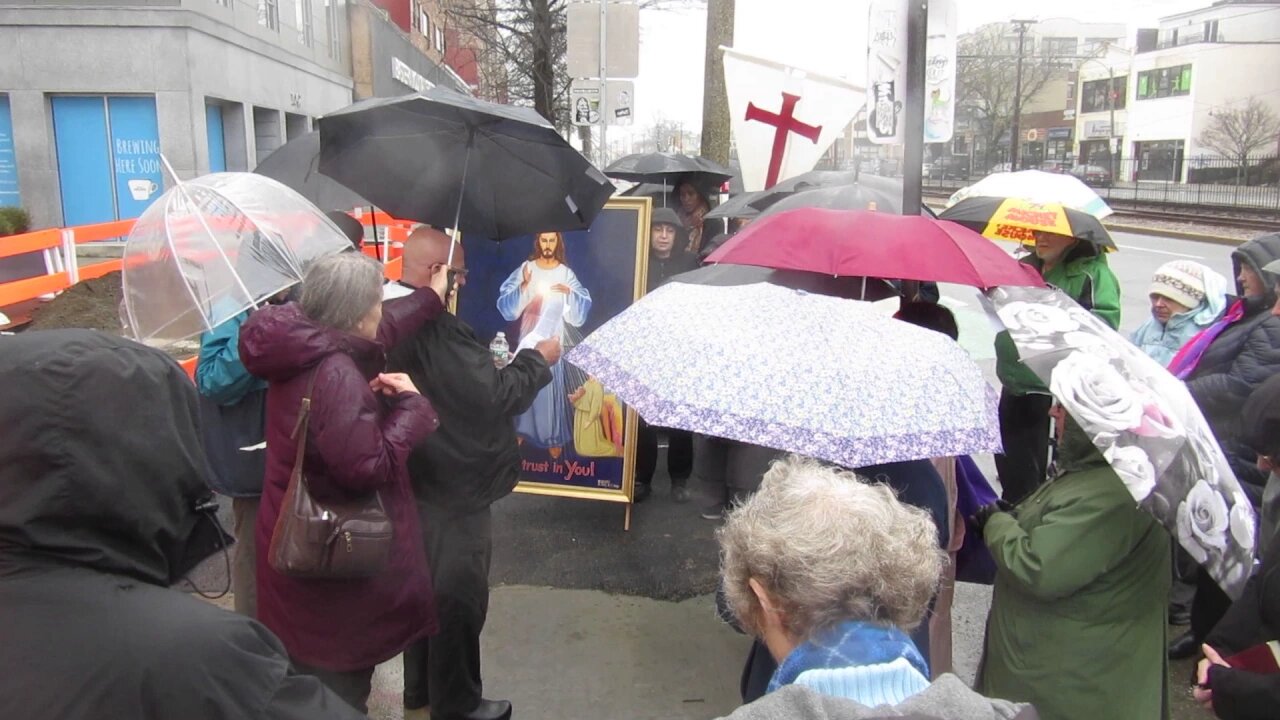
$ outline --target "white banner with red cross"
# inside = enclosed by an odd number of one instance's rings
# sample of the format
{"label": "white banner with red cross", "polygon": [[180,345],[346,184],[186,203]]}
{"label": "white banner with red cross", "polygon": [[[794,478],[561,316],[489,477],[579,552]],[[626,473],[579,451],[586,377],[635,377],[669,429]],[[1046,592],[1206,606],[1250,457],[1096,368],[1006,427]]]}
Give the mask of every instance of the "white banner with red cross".
{"label": "white banner with red cross", "polygon": [[742,172],[744,190],[751,191],[766,189],[780,181],[811,170],[831,145],[846,129],[865,101],[865,89],[840,79],[806,71],[722,46],[724,68],[732,132]]}

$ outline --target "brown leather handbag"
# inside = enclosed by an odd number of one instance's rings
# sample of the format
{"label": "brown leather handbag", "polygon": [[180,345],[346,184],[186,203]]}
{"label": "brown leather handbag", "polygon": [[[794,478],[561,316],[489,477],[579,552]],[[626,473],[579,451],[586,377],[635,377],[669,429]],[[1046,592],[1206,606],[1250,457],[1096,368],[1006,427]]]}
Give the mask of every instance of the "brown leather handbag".
{"label": "brown leather handbag", "polygon": [[290,577],[318,579],[343,579],[371,577],[387,567],[392,545],[393,529],[378,492],[352,499],[320,501],[311,494],[303,467],[311,402],[316,376],[314,370],[301,405],[299,416],[291,437],[297,440],[295,463],[273,532],[269,549],[269,563],[276,571]]}

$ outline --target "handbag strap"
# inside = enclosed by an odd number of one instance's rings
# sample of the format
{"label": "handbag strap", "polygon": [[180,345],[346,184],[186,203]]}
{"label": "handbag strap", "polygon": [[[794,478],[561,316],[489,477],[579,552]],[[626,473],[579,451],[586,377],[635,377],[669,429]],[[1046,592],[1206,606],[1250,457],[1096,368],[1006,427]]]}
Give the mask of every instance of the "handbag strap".
{"label": "handbag strap", "polygon": [[306,445],[307,433],[313,393],[319,368],[318,366],[313,371],[308,382],[306,393],[302,399],[298,417],[290,437],[297,440],[294,468],[299,470],[303,463]]}

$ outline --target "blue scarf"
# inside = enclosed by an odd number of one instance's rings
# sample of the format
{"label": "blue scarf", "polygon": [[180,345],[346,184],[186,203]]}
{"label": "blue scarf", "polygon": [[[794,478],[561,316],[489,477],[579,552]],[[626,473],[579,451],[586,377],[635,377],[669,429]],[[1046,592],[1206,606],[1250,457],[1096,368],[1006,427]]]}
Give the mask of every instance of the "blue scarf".
{"label": "blue scarf", "polygon": [[767,692],[772,692],[783,686],[794,683],[803,672],[816,669],[833,669],[884,664],[903,658],[926,678],[930,676],[927,663],[907,635],[897,628],[851,620],[843,622],[815,635],[792,651],[777,668],[769,683]]}

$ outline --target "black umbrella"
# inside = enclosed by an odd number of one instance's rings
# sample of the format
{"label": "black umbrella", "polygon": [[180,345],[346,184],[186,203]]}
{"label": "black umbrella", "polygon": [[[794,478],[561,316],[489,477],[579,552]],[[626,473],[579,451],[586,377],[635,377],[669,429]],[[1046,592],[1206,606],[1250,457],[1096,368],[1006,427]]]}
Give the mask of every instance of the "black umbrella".
{"label": "black umbrella", "polygon": [[297,137],[276,149],[255,168],[253,172],[273,179],[289,187],[323,210],[345,210],[372,205],[369,201],[331,177],[320,173],[318,168],[321,144],[319,131],[312,131]]}
{"label": "black umbrella", "polygon": [[554,127],[533,110],[481,101],[438,86],[423,94],[365,100],[320,119],[321,171],[355,189],[391,215],[494,239],[503,239],[536,232],[587,229],[614,190],[613,184],[559,135]]}
{"label": "black umbrella", "polygon": [[733,174],[731,170],[705,158],[673,153],[646,153],[628,155],[609,165],[604,172],[611,177],[635,182],[662,181],[676,175],[686,175],[700,187],[711,185],[718,186],[731,178]]}
{"label": "black umbrella", "polygon": [[756,266],[725,264],[713,264],[673,276],[668,282],[717,286],[736,286],[764,282],[788,288],[849,299],[858,299],[873,301],[899,296],[898,290],[890,283],[882,279],[847,276],[834,277],[822,274],[804,271],[774,269]]}

